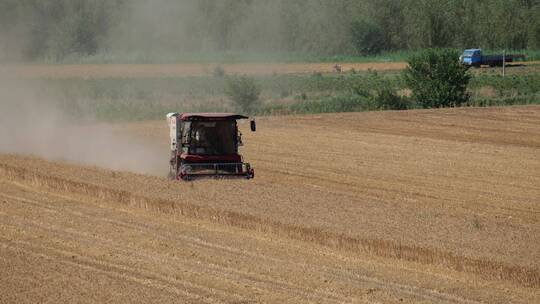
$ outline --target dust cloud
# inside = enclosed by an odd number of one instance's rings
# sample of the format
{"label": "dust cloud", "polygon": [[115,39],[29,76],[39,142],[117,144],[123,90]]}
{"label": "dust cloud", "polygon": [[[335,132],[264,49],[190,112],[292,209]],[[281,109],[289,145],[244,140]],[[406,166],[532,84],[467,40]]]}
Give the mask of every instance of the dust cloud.
{"label": "dust cloud", "polygon": [[[349,16],[343,12],[343,7],[323,2],[278,0],[274,1],[259,0],[245,1],[228,0],[224,1],[192,0],[171,1],[167,0],[156,0],[152,1],[128,1],[117,17],[115,25],[111,29],[104,44],[111,53],[128,54],[138,53],[151,58],[161,58],[165,60],[172,52],[178,56],[196,53],[220,55],[237,52],[261,55],[277,54],[294,51],[314,52],[318,51],[331,53],[334,47],[346,47],[349,43],[348,31]],[[354,4],[355,10],[362,5]]]}
{"label": "dust cloud", "polygon": [[165,145],[156,145],[132,134],[126,134],[121,132],[111,124],[97,123],[91,116],[81,118],[72,116],[64,109],[63,104],[51,93],[38,88],[31,84],[0,75],[0,153],[7,154],[18,154],[31,155],[50,160],[65,161],[78,164],[97,166],[115,170],[130,171],[138,173],[164,176],[168,169],[168,152]]}
{"label": "dust cloud", "polygon": [[45,63],[174,63],[180,61],[203,61],[265,60],[287,59],[292,55],[328,55],[351,54],[355,52],[350,28],[352,22],[366,14],[367,6],[366,1],[258,0],[151,0],[95,0],[13,1],[0,1],[0,61],[35,61]]}

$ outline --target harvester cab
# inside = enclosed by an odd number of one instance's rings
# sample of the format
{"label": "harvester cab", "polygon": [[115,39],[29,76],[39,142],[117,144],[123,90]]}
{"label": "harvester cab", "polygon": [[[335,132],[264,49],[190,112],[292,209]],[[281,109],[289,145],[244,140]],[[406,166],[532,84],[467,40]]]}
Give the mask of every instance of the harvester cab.
{"label": "harvester cab", "polygon": [[[170,133],[170,147],[171,153],[169,178],[179,180],[189,180],[202,177],[216,177],[226,178],[241,177],[249,179],[254,178],[254,172],[249,163],[245,163],[238,150],[242,143],[241,134],[238,129],[237,121],[249,118],[241,115],[225,113],[168,113],[167,117]],[[251,120],[250,125],[252,131],[256,130],[255,120]]]}

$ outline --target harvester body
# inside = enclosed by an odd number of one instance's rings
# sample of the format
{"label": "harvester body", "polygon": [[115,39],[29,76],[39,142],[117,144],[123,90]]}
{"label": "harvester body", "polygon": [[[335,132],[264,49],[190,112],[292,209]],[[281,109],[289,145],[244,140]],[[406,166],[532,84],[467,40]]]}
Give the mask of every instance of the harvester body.
{"label": "harvester body", "polygon": [[[191,180],[195,178],[206,177],[215,177],[224,178],[241,177],[249,179],[254,177],[254,172],[249,163],[245,163],[239,152],[239,148],[242,144],[241,134],[238,129],[237,121],[248,117],[236,114],[222,113],[168,113],[167,118],[170,131],[170,147],[171,153],[169,178],[174,179]],[[255,124],[253,120],[250,127],[255,131]]]}

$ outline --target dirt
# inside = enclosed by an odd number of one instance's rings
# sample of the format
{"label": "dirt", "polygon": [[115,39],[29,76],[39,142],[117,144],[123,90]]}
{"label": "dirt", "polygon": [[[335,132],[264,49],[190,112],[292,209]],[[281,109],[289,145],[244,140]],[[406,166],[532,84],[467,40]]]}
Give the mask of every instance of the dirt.
{"label": "dirt", "polygon": [[[3,74],[15,76],[22,78],[125,78],[202,76],[213,75],[215,68],[219,65],[213,64],[110,64],[104,65],[92,64],[84,65],[24,65],[0,67]],[[267,75],[280,74],[297,74],[321,72],[322,73],[335,72],[334,63],[297,64],[271,63],[264,64],[258,63],[243,63],[241,64],[226,64],[220,65],[224,70],[226,74]],[[407,64],[400,62],[392,62],[390,63],[346,63],[340,64],[343,72],[349,72],[352,68],[356,71],[365,71],[370,70],[387,71],[403,69]]]}
{"label": "dirt", "polygon": [[[337,73],[334,63],[257,63],[219,64],[189,64],[77,64],[55,65],[8,65],[0,66],[0,74],[14,76],[18,78],[140,78],[167,77],[202,76],[213,75],[217,66],[221,66],[226,74],[233,75],[241,74],[246,75],[302,74],[321,73]],[[379,71],[398,71],[403,69],[408,65],[404,62],[372,62],[368,63],[339,63],[342,73],[363,72],[370,70]],[[517,73],[522,74],[537,73],[540,62],[536,61],[530,61],[513,65],[506,70],[509,75]],[[485,74],[501,73],[501,68],[484,68],[472,70],[474,73]]]}
{"label": "dirt", "polygon": [[[249,133],[247,124],[241,125],[244,136],[244,157],[256,168],[255,180],[222,181],[206,180],[189,183],[170,182],[162,178],[13,155],[0,155],[0,251],[0,293],[6,302],[37,301],[126,302],[155,300],[162,302],[217,302],[240,303],[261,302],[412,302],[448,302],[531,303],[540,300],[540,224],[540,106],[335,114],[311,116],[268,117],[259,119],[257,133]],[[168,133],[164,121],[117,125],[115,130],[137,135],[149,145],[162,146],[166,162]]]}

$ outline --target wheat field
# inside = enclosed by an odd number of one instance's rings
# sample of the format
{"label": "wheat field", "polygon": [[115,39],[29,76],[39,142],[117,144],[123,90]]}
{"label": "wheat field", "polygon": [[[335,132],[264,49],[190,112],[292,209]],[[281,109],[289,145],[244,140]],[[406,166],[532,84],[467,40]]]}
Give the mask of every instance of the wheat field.
{"label": "wheat field", "polygon": [[[136,174],[18,155],[0,155],[1,204],[0,281],[9,302],[21,299],[10,288],[10,282],[25,282],[38,269],[51,272],[51,283],[33,283],[29,298],[38,301],[45,295],[39,290],[53,293],[71,279],[80,286],[100,287],[93,274],[98,272],[110,282],[105,293],[118,301],[131,302],[128,290],[140,295],[139,301],[144,302],[145,295],[160,295],[164,302],[173,302],[168,295],[190,302],[293,302],[356,303],[385,302],[530,303],[540,300],[540,106],[425,110],[401,112],[378,112],[259,118],[257,132],[249,133],[247,125],[241,125],[244,136],[243,155],[256,169],[255,180],[203,180],[190,183],[168,181],[161,176]],[[114,131],[136,136],[150,146],[161,146],[166,164],[168,132],[164,121],[117,124]],[[77,294],[59,293],[77,299]],[[38,263],[41,255],[48,263]],[[59,271],[59,265],[70,265]],[[124,284],[126,292],[118,291]]]}

